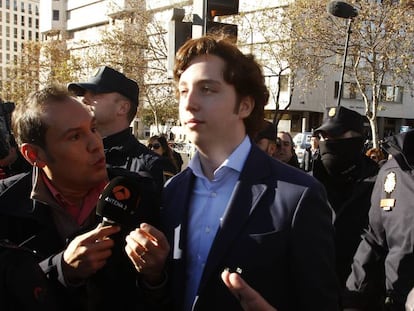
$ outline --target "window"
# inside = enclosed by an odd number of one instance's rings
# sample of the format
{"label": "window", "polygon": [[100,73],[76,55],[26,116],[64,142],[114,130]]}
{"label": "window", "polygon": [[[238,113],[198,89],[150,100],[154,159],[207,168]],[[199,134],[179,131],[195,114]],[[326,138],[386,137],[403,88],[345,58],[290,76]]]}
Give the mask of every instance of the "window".
{"label": "window", "polygon": [[10,9],[10,0],[6,0],[6,9]]}
{"label": "window", "polygon": [[357,85],[356,83],[345,82],[343,86],[343,98],[354,99],[356,99],[358,90]]}
{"label": "window", "polygon": [[13,3],[14,12],[15,11],[19,10],[18,9],[17,0],[14,0]]}
{"label": "window", "polygon": [[[343,82],[342,94],[342,98],[347,99],[356,99],[361,100],[362,96],[359,89],[358,88],[357,83],[353,82]],[[339,81],[335,81],[334,98],[338,98],[339,88]]]}
{"label": "window", "polygon": [[6,37],[10,37],[10,27],[8,26],[6,26]]}
{"label": "window", "polygon": [[58,21],[59,19],[59,10],[53,10],[53,19],[54,21]]}
{"label": "window", "polygon": [[18,33],[17,28],[15,28],[13,29],[14,33],[14,38],[17,39],[18,35]]}
{"label": "window", "polygon": [[21,5],[21,12],[23,12],[24,14],[25,10],[24,3],[22,0]]}
{"label": "window", "polygon": [[28,26],[31,27],[32,27],[32,17],[28,17]]}
{"label": "window", "polygon": [[21,16],[21,26],[25,26],[25,20],[24,16]]}
{"label": "window", "polygon": [[18,19],[17,14],[14,14],[14,23],[13,21],[14,25],[17,25],[18,21]]}
{"label": "window", "polygon": [[6,23],[10,23],[10,15],[7,11],[6,16]]}
{"label": "window", "polygon": [[17,42],[13,42],[13,48],[14,52],[17,52],[18,48],[17,47]]}
{"label": "window", "polygon": [[288,92],[289,90],[289,76],[287,75],[281,75],[279,79],[280,79],[280,91],[283,92]]}
{"label": "window", "polygon": [[[404,89],[403,87],[398,86],[382,85],[380,88],[380,102],[397,103],[402,103],[402,97]],[[350,99],[363,100],[362,95],[355,82],[343,82],[343,89],[342,98],[346,99]],[[373,96],[371,87],[368,85],[363,85],[363,91],[369,99]],[[338,95],[339,83],[337,80],[335,83],[334,97],[337,98]]]}
{"label": "window", "polygon": [[276,90],[279,84],[278,83],[279,79],[280,81],[280,91],[283,92],[288,92],[289,90],[289,76],[287,75],[280,75],[279,77],[276,75],[268,75],[270,76],[265,76],[265,82],[268,87],[273,89]]}
{"label": "window", "polygon": [[28,13],[31,14],[32,14],[32,5],[30,2],[28,5]]}
{"label": "window", "polygon": [[382,85],[380,89],[380,100],[383,102],[388,102],[401,103],[402,101],[403,87],[386,85]]}
{"label": "window", "polygon": [[25,32],[22,28],[21,33],[21,39],[24,40],[25,38]]}

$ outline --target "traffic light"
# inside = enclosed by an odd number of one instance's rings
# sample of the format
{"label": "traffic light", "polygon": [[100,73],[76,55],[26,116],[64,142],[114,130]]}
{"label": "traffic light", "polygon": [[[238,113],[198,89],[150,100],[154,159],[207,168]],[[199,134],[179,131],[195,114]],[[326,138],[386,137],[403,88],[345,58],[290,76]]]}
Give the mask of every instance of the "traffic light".
{"label": "traffic light", "polygon": [[212,33],[210,32],[218,33],[220,29],[224,29],[220,33],[228,34],[233,37],[237,39],[237,25],[233,25],[217,22],[213,20],[217,16],[222,16],[238,14],[239,10],[239,0],[193,0],[193,25],[192,34],[193,38],[199,37],[207,33]]}
{"label": "traffic light", "polygon": [[173,70],[175,59],[175,55],[178,50],[186,41],[192,37],[192,22],[182,22],[185,15],[184,9],[174,8],[172,12],[171,20],[169,21],[168,30],[168,43],[167,66],[167,77],[172,78],[173,74]]}
{"label": "traffic light", "polygon": [[239,10],[239,0],[207,0],[207,11],[211,18],[214,18],[214,16],[221,16],[238,14]]}
{"label": "traffic light", "polygon": [[207,0],[207,4],[206,17],[207,20],[206,25],[206,33],[220,33],[225,35],[229,38],[232,38],[236,43],[237,39],[237,25],[217,22],[213,21],[215,16],[222,16],[238,14],[239,10],[239,0]]}

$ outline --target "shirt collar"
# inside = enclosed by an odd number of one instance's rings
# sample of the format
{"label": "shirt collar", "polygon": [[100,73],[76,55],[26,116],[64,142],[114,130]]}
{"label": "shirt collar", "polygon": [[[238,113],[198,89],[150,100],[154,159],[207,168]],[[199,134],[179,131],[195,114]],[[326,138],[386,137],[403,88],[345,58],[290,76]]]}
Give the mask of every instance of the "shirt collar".
{"label": "shirt collar", "polygon": [[[234,170],[239,173],[241,172],[248,155],[251,148],[251,142],[247,134],[240,145],[230,154],[228,158],[224,160],[222,164],[215,170],[214,174],[220,171],[221,168],[226,167]],[[205,177],[201,167],[200,156],[198,151],[196,151],[195,155],[189,162],[188,166],[193,172],[197,177]]]}
{"label": "shirt collar", "polygon": [[103,181],[95,187],[90,190],[85,197],[80,210],[74,206],[74,204],[65,198],[59,191],[51,182],[48,178],[43,172],[44,171],[39,170],[40,177],[58,204],[60,206],[70,214],[78,223],[78,224],[82,224],[88,217],[91,212],[95,207],[97,203],[100,194],[103,190],[107,183],[107,181]]}

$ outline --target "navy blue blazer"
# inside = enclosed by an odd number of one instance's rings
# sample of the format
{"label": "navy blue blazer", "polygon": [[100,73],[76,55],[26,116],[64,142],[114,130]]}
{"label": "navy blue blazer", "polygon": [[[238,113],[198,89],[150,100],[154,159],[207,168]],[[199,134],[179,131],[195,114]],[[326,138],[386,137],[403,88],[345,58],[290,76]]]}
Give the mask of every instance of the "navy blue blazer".
{"label": "navy blue blazer", "polygon": [[[225,286],[220,277],[222,271],[227,267],[232,269],[241,268],[243,278],[269,302],[280,311],[289,310],[327,310],[331,311],[339,309],[338,290],[334,264],[334,247],[333,214],[328,204],[324,188],[317,180],[298,169],[291,167],[271,158],[253,144],[238,181],[235,191],[229,202],[209,254],[194,304],[194,310],[242,310],[239,303]],[[171,246],[171,258],[169,268],[169,276],[173,306],[168,309],[182,310],[185,287],[187,212],[195,178],[191,169],[187,168],[168,183],[163,191],[162,226]]]}

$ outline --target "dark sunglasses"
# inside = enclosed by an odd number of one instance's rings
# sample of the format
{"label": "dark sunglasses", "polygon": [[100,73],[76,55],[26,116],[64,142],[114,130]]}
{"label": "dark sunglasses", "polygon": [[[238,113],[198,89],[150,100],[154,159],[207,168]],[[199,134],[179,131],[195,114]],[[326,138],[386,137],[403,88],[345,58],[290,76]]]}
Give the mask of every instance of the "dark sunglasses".
{"label": "dark sunglasses", "polygon": [[156,149],[156,150],[160,148],[161,146],[159,143],[151,144],[152,143],[148,144],[148,148],[151,149]]}

